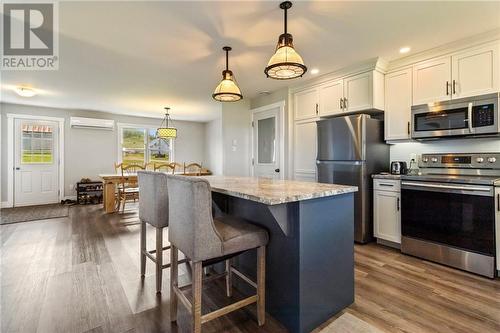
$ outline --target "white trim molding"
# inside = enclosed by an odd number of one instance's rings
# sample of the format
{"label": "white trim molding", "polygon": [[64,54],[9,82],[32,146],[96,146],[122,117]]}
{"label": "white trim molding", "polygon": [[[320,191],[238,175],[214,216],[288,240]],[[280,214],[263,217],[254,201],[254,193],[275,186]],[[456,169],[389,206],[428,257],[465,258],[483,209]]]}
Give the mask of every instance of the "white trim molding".
{"label": "white trim molding", "polygon": [[8,177],[7,182],[7,201],[1,203],[3,209],[5,203],[6,207],[14,207],[14,135],[15,131],[14,126],[14,119],[27,119],[51,121],[58,122],[59,132],[59,166],[58,170],[59,176],[59,189],[58,202],[64,197],[64,148],[65,118],[32,115],[26,114],[13,114],[9,113],[6,114],[7,120],[7,173]]}

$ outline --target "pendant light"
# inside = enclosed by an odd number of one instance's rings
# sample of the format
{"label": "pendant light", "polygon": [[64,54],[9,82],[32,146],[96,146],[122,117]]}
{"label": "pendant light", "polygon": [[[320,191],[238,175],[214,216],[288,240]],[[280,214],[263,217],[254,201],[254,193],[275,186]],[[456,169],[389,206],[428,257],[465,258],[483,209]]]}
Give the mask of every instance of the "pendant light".
{"label": "pendant light", "polygon": [[165,117],[160,126],[157,130],[156,135],[157,138],[164,139],[175,139],[177,136],[177,129],[173,126],[173,122],[170,117],[169,112],[170,108],[169,107],[165,107],[166,112]]}
{"label": "pendant light", "polygon": [[232,71],[228,69],[228,53],[232,48],[228,46],[224,46],[223,49],[226,53],[226,69],[222,73],[223,79],[216,88],[212,96],[216,100],[222,102],[234,102],[239,100],[243,98],[243,97],[233,75]]}
{"label": "pendant light", "polygon": [[269,77],[273,79],[282,80],[292,79],[303,76],[307,69],[301,56],[295,51],[293,44],[293,36],[287,32],[287,10],[292,7],[292,3],[289,1],[285,1],[280,4],[280,8],[284,10],[284,33],[280,35],[278,41],[275,52],[269,61],[267,66],[264,71],[267,77]]}

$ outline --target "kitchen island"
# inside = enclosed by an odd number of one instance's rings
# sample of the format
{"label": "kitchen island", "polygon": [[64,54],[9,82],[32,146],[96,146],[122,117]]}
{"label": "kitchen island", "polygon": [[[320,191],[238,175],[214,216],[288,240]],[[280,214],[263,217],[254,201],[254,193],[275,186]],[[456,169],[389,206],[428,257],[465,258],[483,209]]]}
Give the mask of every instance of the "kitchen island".
{"label": "kitchen island", "polygon": [[[354,210],[354,194],[358,187],[330,184],[325,184],[261,178],[214,176],[202,177],[210,182],[212,189],[212,197],[217,214],[226,213],[244,218],[267,229],[270,237],[266,259],[266,311],[285,326],[291,332],[309,332],[354,302],[354,232],[353,228]],[[241,271],[255,278],[255,266],[256,255],[253,250],[236,257],[233,264]],[[244,283],[240,283],[236,277],[233,284],[244,293],[255,293]]]}

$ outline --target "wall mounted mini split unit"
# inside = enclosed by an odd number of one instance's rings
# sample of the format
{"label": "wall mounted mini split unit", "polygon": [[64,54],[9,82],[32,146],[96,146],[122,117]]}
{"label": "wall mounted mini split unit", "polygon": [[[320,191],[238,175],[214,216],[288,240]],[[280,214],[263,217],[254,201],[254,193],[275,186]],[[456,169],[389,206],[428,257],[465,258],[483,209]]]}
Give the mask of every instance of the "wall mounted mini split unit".
{"label": "wall mounted mini split unit", "polygon": [[94,129],[113,130],[114,128],[114,120],[104,119],[91,118],[77,117],[71,117],[70,120],[70,124],[72,128],[79,128]]}

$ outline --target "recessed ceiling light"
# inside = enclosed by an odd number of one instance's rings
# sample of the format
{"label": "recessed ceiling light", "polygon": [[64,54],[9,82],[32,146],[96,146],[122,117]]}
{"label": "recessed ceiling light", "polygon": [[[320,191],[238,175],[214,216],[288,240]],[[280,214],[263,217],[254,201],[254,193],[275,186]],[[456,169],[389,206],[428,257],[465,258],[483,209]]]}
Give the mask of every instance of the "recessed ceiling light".
{"label": "recessed ceiling light", "polygon": [[24,97],[32,97],[36,95],[37,93],[34,89],[27,87],[15,87],[14,90],[19,96]]}
{"label": "recessed ceiling light", "polygon": [[399,52],[402,54],[408,53],[411,49],[410,47],[403,47],[401,48],[400,48]]}
{"label": "recessed ceiling light", "polygon": [[319,69],[315,68],[312,68],[310,73],[314,75],[319,73]]}

